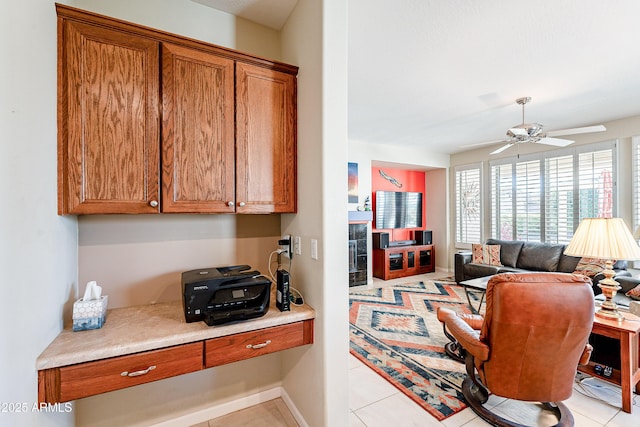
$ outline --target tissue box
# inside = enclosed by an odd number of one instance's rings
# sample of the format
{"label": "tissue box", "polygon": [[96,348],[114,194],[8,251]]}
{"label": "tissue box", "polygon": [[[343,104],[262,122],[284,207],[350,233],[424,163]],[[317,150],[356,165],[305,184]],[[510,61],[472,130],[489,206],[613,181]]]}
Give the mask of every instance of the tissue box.
{"label": "tissue box", "polygon": [[98,329],[102,327],[106,319],[108,296],[102,296],[100,299],[84,301],[82,298],[74,302],[72,320],[73,318],[73,331],[78,331],[94,329]]}

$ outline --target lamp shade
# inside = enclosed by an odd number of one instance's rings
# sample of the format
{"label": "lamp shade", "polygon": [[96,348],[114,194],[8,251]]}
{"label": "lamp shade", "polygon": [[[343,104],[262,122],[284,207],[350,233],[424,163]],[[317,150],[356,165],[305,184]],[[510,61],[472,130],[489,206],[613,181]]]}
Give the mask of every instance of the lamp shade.
{"label": "lamp shade", "polygon": [[640,260],[640,248],[622,218],[585,218],[580,223],[573,237],[564,252],[566,255],[614,260]]}

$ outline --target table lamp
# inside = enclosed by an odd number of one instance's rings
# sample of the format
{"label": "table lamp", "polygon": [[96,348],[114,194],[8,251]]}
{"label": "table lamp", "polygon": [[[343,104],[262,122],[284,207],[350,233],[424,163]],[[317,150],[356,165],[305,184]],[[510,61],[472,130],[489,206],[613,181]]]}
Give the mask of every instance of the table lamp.
{"label": "table lamp", "polygon": [[569,244],[563,253],[567,255],[601,259],[605,261],[605,268],[602,273],[606,277],[597,284],[606,298],[596,315],[603,318],[619,320],[624,317],[618,311],[613,298],[621,286],[612,278],[615,274],[612,268],[614,262],[618,260],[640,260],[640,248],[622,218],[585,218],[581,222]]}

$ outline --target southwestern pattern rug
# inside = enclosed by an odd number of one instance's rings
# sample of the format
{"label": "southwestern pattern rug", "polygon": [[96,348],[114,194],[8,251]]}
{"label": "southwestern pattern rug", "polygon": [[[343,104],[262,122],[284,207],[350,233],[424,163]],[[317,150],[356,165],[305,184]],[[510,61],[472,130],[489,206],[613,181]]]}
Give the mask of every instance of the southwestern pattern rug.
{"label": "southwestern pattern rug", "polygon": [[466,408],[461,390],[461,385],[465,374],[464,365],[451,360],[444,352],[443,345],[448,342],[436,315],[437,307],[445,306],[459,312],[469,312],[463,287],[447,282],[435,282],[424,280],[391,287],[350,291],[350,352],[356,357],[421,406],[438,420],[442,420]]}

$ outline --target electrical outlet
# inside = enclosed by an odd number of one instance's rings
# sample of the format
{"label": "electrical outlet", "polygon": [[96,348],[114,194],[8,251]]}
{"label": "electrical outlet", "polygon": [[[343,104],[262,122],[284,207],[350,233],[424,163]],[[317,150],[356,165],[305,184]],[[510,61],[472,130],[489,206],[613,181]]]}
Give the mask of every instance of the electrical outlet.
{"label": "electrical outlet", "polygon": [[279,242],[278,242],[281,250],[283,251],[281,255],[282,255],[286,258],[293,258],[292,247],[292,240],[290,235],[283,235]]}

